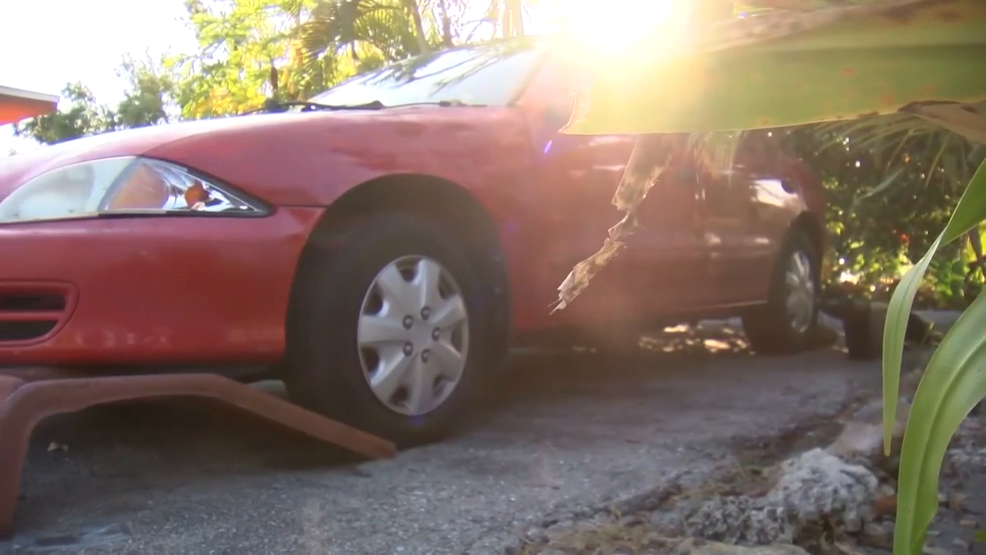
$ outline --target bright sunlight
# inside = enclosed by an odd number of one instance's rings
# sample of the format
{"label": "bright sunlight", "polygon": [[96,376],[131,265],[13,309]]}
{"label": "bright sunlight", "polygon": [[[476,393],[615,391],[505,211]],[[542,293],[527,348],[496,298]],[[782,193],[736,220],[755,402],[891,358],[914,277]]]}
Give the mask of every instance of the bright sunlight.
{"label": "bright sunlight", "polygon": [[614,52],[623,49],[653,32],[659,27],[669,22],[675,14],[676,4],[673,0],[608,0],[604,3],[597,0],[569,0],[561,4],[563,25],[568,33],[579,42],[596,51]]}

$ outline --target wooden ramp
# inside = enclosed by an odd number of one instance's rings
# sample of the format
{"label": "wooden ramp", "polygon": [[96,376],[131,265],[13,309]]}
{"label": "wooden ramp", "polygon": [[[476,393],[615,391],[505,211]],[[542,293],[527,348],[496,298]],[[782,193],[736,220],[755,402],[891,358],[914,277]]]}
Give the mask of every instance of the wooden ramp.
{"label": "wooden ramp", "polygon": [[211,399],[269,421],[301,432],[315,439],[332,444],[369,458],[382,458],[394,456],[397,450],[393,443],[325,417],[239,382],[213,374],[171,374],[83,377],[45,369],[2,369],[0,373],[0,539],[10,538],[14,533],[13,519],[30,437],[36,425],[45,418],[54,415],[74,412],[97,405],[132,400],[171,397],[193,397]]}

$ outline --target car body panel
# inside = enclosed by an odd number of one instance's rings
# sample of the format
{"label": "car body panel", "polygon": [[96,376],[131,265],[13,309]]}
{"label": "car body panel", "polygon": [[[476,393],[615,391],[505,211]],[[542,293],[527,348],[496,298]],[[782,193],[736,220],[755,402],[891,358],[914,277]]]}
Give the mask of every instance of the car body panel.
{"label": "car body panel", "polygon": [[[572,267],[601,246],[610,228],[625,216],[611,202],[636,141],[635,137],[624,135],[569,135],[558,132],[571,112],[580,74],[563,53],[547,58],[539,74],[533,79],[519,103],[528,114],[537,162],[535,166],[546,224],[539,238],[542,244],[545,278],[552,286],[544,288],[545,296],[557,297],[554,288]],[[655,313],[682,310],[700,301],[696,294],[705,275],[704,254],[700,248],[698,201],[698,187],[683,187],[673,179],[661,179],[653,187],[638,211],[639,230],[627,242],[628,248],[593,278],[593,283],[572,306],[556,316],[554,321],[605,322],[642,319]]]}
{"label": "car body panel", "polygon": [[[276,127],[263,135],[229,132],[220,152],[210,144],[216,138],[197,136],[172,142],[150,151],[149,155],[175,161],[219,177],[276,205],[327,206],[357,185],[393,175],[429,176],[454,183],[469,191],[486,209],[498,225],[511,283],[543,283],[529,263],[534,255],[531,238],[542,235],[544,217],[539,205],[535,175],[530,170],[535,161],[523,112],[515,108],[469,108],[413,107],[368,113],[300,113],[301,120],[289,126]],[[512,287],[514,318],[520,328],[545,326],[547,300],[533,300],[527,287]]]}
{"label": "car body panel", "polygon": [[310,231],[323,210],[318,208],[284,208],[267,218],[212,218],[180,217],[114,218],[0,225],[0,326],[40,312],[6,304],[2,301],[61,291],[69,298],[56,330],[28,341],[0,341],[0,364],[92,364],[114,362],[130,364],[153,363],[270,363],[280,358],[284,347],[285,314],[297,260]]}
{"label": "car body panel", "polygon": [[789,170],[791,163],[776,144],[771,131],[754,131],[747,134],[740,146],[731,165],[726,171],[702,174],[704,197],[706,247],[710,256],[710,284],[715,284],[715,295],[709,300],[718,304],[738,304],[760,301],[766,298],[775,260],[787,231],[797,216],[810,210],[801,194],[802,185]]}
{"label": "car body panel", "polygon": [[234,127],[218,130],[207,135],[194,134],[146,151],[148,156],[174,161],[216,176],[270,203],[281,206],[328,206],[355,185],[388,175],[411,173],[435,176],[458,184],[482,198],[488,198],[491,212],[498,215],[516,206],[500,206],[503,186],[530,166],[530,148],[522,115],[512,108],[447,107],[423,106],[363,112],[323,112],[257,115],[237,118],[255,122],[247,131]]}

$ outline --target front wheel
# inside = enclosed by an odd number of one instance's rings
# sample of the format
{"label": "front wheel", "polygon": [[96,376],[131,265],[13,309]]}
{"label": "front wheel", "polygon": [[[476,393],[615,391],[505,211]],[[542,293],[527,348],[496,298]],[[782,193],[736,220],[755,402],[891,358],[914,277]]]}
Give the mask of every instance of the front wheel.
{"label": "front wheel", "polygon": [[743,317],[744,330],[755,351],[762,354],[779,354],[799,352],[810,345],[817,329],[819,309],[819,257],[810,239],[801,230],[791,230],[778,257],[771,283],[767,304],[752,310]]}
{"label": "front wheel", "polygon": [[484,389],[495,356],[492,326],[487,317],[491,307],[491,291],[449,231],[425,219],[407,214],[387,212],[336,228],[327,238],[313,239],[301,262],[288,320],[288,357],[284,376],[290,397],[303,406],[408,447],[440,438],[462,421]]}

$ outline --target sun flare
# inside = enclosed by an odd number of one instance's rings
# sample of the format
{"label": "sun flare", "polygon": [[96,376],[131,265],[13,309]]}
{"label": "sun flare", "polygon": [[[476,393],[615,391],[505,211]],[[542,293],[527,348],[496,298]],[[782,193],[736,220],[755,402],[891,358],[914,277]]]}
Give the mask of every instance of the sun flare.
{"label": "sun flare", "polygon": [[676,14],[676,3],[672,0],[561,0],[559,7],[564,30],[575,40],[598,51],[610,52],[622,49],[654,32],[659,32],[661,27],[668,24]]}

